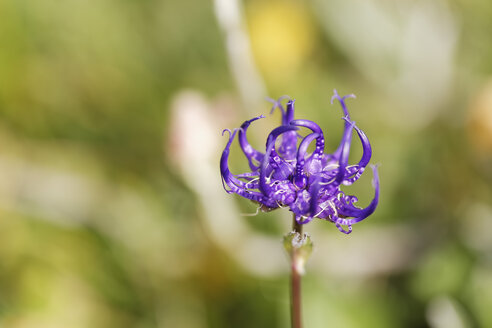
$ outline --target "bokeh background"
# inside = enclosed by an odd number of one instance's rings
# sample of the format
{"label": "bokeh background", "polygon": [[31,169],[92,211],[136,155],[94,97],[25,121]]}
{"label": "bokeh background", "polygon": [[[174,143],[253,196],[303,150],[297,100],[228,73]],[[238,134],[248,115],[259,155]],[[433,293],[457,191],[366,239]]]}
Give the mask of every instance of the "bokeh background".
{"label": "bokeh background", "polygon": [[[207,327],[289,327],[288,263],[280,241],[291,225],[289,212],[282,210],[255,215],[256,205],[222,191],[217,164],[226,140],[221,129],[238,127],[245,119],[269,112],[271,105],[264,98],[288,94],[296,99],[297,117],[318,121],[325,131],[328,151],[336,147],[342,132],[341,110],[328,104],[334,87],[342,94],[355,93],[358,99],[348,101],[353,118],[369,137],[374,149],[373,161],[380,164],[382,198],[378,210],[346,237],[328,222],[317,220],[305,227],[316,245],[303,281],[305,327],[392,327],[492,327],[492,2],[488,0],[395,0],[244,0],[96,0],[4,0],[0,2],[0,327],[146,327],[202,328]],[[261,149],[268,131],[280,121],[278,112],[250,127],[250,140]],[[369,173],[347,191],[358,195],[362,206],[373,197]],[[232,151],[231,166],[236,174],[247,168],[237,146]],[[353,159],[361,154],[357,147]]]}

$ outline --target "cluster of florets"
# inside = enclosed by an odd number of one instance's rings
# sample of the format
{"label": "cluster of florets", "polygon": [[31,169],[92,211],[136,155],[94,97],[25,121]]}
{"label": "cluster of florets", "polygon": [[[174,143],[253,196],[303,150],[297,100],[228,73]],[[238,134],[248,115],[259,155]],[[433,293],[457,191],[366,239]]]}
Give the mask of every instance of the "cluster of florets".
{"label": "cluster of florets", "polygon": [[[372,151],[368,138],[351,119],[345,103],[346,98],[356,98],[353,94],[340,97],[335,90],[331,102],[338,99],[344,112],[344,132],[338,148],[331,154],[324,153],[325,144],[323,132],[317,123],[309,120],[294,119],[294,100],[284,97],[274,101],[272,111],[278,108],[282,114],[282,122],[280,126],[272,130],[267,139],[265,152],[263,153],[253,148],[247,140],[246,133],[251,123],[263,117],[262,115],[244,122],[240,128],[229,131],[229,140],[222,154],[220,168],[224,187],[228,193],[234,193],[260,204],[262,210],[266,211],[287,206],[295,215],[296,221],[300,224],[308,223],[315,217],[333,222],[340,231],[349,234],[352,230],[352,224],[359,222],[373,213],[377,206],[379,198],[379,180],[376,166],[371,166],[373,170],[373,186],[375,190],[374,198],[366,208],[359,208],[355,204],[358,200],[356,196],[348,195],[339,189],[341,185],[350,185],[359,179],[371,159]],[[237,133],[241,148],[248,161],[251,172],[232,174],[228,166],[228,160],[231,144]],[[348,165],[353,130],[356,131],[362,145],[362,157],[356,165]],[[298,134],[302,127],[312,131],[304,137]],[[315,150],[308,154],[308,146],[315,141]],[[288,102],[284,108],[282,101],[287,98]]]}

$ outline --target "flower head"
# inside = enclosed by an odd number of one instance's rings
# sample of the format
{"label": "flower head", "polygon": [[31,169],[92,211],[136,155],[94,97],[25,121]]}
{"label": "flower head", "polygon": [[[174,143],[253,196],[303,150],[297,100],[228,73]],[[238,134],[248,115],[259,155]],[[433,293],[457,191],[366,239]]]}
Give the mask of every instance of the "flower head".
{"label": "flower head", "polygon": [[[222,154],[220,167],[224,188],[228,193],[234,193],[260,204],[262,209],[266,211],[287,206],[295,215],[296,221],[300,224],[308,223],[315,217],[333,222],[341,232],[348,234],[352,231],[352,224],[361,221],[373,213],[377,206],[379,198],[379,180],[376,166],[371,166],[373,170],[373,186],[375,190],[374,198],[367,207],[361,208],[355,205],[358,200],[356,196],[348,195],[339,189],[341,185],[350,185],[359,179],[369,162],[372,154],[371,146],[367,137],[350,118],[345,102],[347,98],[356,98],[353,94],[340,97],[335,89],[331,102],[338,100],[343,110],[344,130],[339,146],[333,153],[324,153],[325,144],[323,132],[319,125],[310,120],[294,119],[294,100],[289,99],[285,107],[281,104],[286,97],[282,97],[273,103],[272,111],[278,108],[282,115],[281,125],[271,131],[267,138],[265,152],[260,152],[249,144],[246,134],[248,127],[255,121],[265,116],[261,115],[244,122],[241,127],[232,131],[224,130],[229,132],[229,140]],[[240,174],[232,174],[229,169],[228,160],[231,143],[237,135],[240,146],[249,164],[251,171]],[[355,130],[362,145],[362,156],[357,164],[349,165],[348,162],[353,130]],[[311,131],[304,137],[297,132],[303,128]],[[308,146],[314,142],[316,147],[312,153],[308,153]],[[346,230],[341,226],[347,226]]]}

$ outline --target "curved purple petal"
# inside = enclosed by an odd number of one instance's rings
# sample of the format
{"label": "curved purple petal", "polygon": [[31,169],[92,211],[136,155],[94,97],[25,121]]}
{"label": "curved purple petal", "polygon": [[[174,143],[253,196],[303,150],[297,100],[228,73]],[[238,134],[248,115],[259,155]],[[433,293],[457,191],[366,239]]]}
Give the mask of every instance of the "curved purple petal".
{"label": "curved purple petal", "polygon": [[347,217],[354,217],[351,219],[341,219],[339,223],[346,225],[350,225],[361,221],[370,215],[374,212],[378,204],[380,191],[379,184],[379,177],[377,169],[377,166],[373,165],[372,166],[374,177],[372,182],[375,190],[375,194],[373,199],[369,205],[365,208],[358,208],[351,204],[345,204],[339,209],[339,213]]}
{"label": "curved purple petal", "polygon": [[297,216],[296,214],[296,219],[295,217],[297,223],[302,225],[306,224],[310,222],[315,218],[310,216],[308,217],[304,217],[304,220],[303,218],[302,220],[303,216]]}
{"label": "curved purple petal", "polygon": [[275,152],[275,143],[277,138],[284,133],[297,130],[297,128],[292,126],[280,126],[273,130],[269,135],[267,139],[266,151],[262,162],[260,168],[260,190],[266,197],[270,197],[272,190],[272,188],[268,185],[267,181],[267,172],[269,175],[272,171],[267,169],[270,161],[271,152]]}
{"label": "curved purple petal", "polygon": [[339,159],[339,165],[338,172],[336,176],[335,180],[337,184],[341,184],[345,176],[345,169],[348,163],[348,159],[350,150],[351,139],[352,135],[352,128],[354,127],[355,123],[352,122],[347,130],[347,128],[346,127],[342,140],[341,149],[341,153]]}
{"label": "curved purple petal", "polygon": [[247,130],[251,123],[257,120],[266,117],[263,115],[254,118],[246,121],[242,124],[239,130],[238,139],[240,146],[243,152],[248,160],[250,168],[254,170],[258,169],[259,165],[254,165],[253,160],[259,163],[263,160],[263,154],[252,147],[248,142],[246,134]]}
{"label": "curved purple petal", "polygon": [[294,177],[293,181],[297,188],[304,188],[307,183],[307,177],[304,171],[305,160],[306,161],[305,157],[309,144],[314,140],[319,137],[319,133],[311,133],[302,140],[299,147],[297,154],[297,160]]}
{"label": "curved purple petal", "polygon": [[[353,94],[346,95],[342,97],[339,96],[336,89],[334,89],[334,94],[331,99],[331,104],[333,104],[333,102],[336,98],[340,103],[345,117],[350,120],[350,116],[349,112],[345,103],[345,99],[350,98],[355,98],[355,95]],[[342,140],[337,148],[333,154],[334,157],[337,158],[339,157],[342,150],[343,144],[343,138]],[[350,124],[351,123],[347,122],[345,124],[344,133],[345,135],[346,130],[350,128]]]}
{"label": "curved purple petal", "polygon": [[283,117],[285,114],[285,110],[282,104],[282,100],[287,99],[291,100],[291,97],[287,95],[283,95],[276,100],[267,97],[266,100],[272,103],[273,103],[273,105],[271,109],[270,114],[272,114],[276,108],[279,108]]}
{"label": "curved purple petal", "polygon": [[288,125],[293,119],[294,121],[294,114],[295,110],[294,103],[295,105],[295,100],[289,100],[286,107],[286,112],[284,116],[283,117],[282,124],[284,125]]}
{"label": "curved purple petal", "polygon": [[309,216],[313,218],[317,215],[318,200],[321,193],[320,192],[321,186],[319,183],[320,178],[316,178],[314,182],[312,184],[311,182],[311,187],[309,191],[311,195],[311,198],[309,212]]}
{"label": "curved purple petal", "polygon": [[[358,135],[362,145],[363,151],[361,158],[358,164],[350,167],[346,167],[346,177],[343,182],[344,185],[350,185],[357,181],[365,170],[365,168],[368,164],[371,158],[372,154],[372,148],[370,143],[367,137],[364,132],[357,127],[353,121],[354,127]],[[348,118],[344,118],[347,122],[352,123]]]}
{"label": "curved purple petal", "polygon": [[291,122],[290,123],[291,125],[308,128],[315,133],[319,134],[316,141],[316,147],[311,158],[308,160],[315,160],[320,158],[324,155],[325,142],[322,130],[319,126],[319,125],[312,121],[308,120],[302,120],[298,119]]}
{"label": "curved purple petal", "polygon": [[312,121],[304,119],[298,119],[290,121],[290,124],[296,126],[309,128],[312,131],[319,134],[322,134],[322,130],[319,126],[319,125]]}
{"label": "curved purple petal", "polygon": [[[291,160],[295,158],[296,151],[297,145],[297,133],[293,131],[282,134],[282,138],[281,143],[278,149],[278,153],[286,160]],[[289,100],[287,104],[287,108],[285,112],[282,113],[282,125],[288,125],[293,120],[294,116],[294,106],[295,100]]]}
{"label": "curved purple petal", "polygon": [[345,103],[345,99],[350,98],[355,98],[357,97],[353,94],[346,95],[342,97],[339,96],[337,91],[338,90],[334,89],[334,94],[331,99],[331,104],[333,104],[333,102],[336,98],[340,103],[345,116],[348,116],[346,117],[350,118],[350,116],[347,108]]}
{"label": "curved purple petal", "polygon": [[349,224],[348,226],[348,230],[343,229],[343,228],[340,223],[336,222],[335,223],[335,224],[339,231],[345,234],[349,234],[351,233],[353,228],[352,229],[352,225]]}
{"label": "curved purple petal", "polygon": [[[293,166],[287,161],[291,160],[290,156],[285,159],[284,153],[282,153],[283,147],[281,146],[278,154],[275,148],[275,142],[270,151],[269,155],[264,155],[270,159],[271,168],[267,168],[269,174],[271,169],[275,170],[273,178],[278,179],[287,179],[291,174],[293,170]],[[291,126],[287,125],[285,126],[281,126],[273,130],[269,135],[267,139],[267,149],[269,149],[268,145],[274,138],[276,142],[276,140],[280,135],[282,139],[282,144],[286,143],[285,142],[284,138],[289,135],[292,134],[296,135],[297,128],[293,129],[289,128]],[[296,142],[294,145],[289,146],[293,151],[294,155],[296,151]]]}
{"label": "curved purple petal", "polygon": [[353,123],[354,124],[354,128],[356,131],[362,144],[363,152],[362,156],[358,164],[359,168],[365,168],[368,164],[370,161],[372,154],[372,148],[370,143],[367,137],[364,132],[355,125],[355,122],[350,121],[347,117],[342,118],[347,121],[347,122],[351,124]]}
{"label": "curved purple petal", "polygon": [[[223,186],[225,190],[229,193],[233,192],[251,200],[257,201],[261,201],[263,196],[261,193],[253,191],[247,190],[245,189],[247,188],[246,183],[236,178],[230,171],[228,165],[228,159],[230,152],[230,147],[233,140],[237,132],[236,128],[231,134],[231,130],[225,130],[222,132],[229,131],[230,135],[228,142],[222,154],[220,162],[220,169]],[[232,190],[227,190],[225,187],[226,184]]]}

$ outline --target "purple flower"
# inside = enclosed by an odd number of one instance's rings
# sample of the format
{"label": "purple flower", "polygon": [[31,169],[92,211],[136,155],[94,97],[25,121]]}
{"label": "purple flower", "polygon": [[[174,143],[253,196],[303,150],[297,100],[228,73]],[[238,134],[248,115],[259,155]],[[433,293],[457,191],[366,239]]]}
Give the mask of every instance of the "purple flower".
{"label": "purple flower", "polygon": [[[229,193],[234,193],[260,204],[262,210],[267,211],[282,207],[288,207],[295,215],[296,221],[300,224],[308,223],[315,217],[333,222],[341,232],[348,234],[352,231],[352,224],[361,221],[373,213],[377,206],[379,198],[379,178],[376,166],[371,166],[373,170],[373,186],[375,190],[374,198],[367,207],[361,208],[354,205],[358,200],[356,196],[348,195],[339,189],[341,185],[350,185],[359,179],[369,162],[372,154],[371,146],[367,137],[350,118],[345,102],[346,98],[356,98],[351,94],[340,98],[335,89],[331,102],[337,98],[344,112],[345,127],[341,141],[335,152],[328,154],[324,152],[325,145],[323,131],[315,122],[308,120],[294,119],[294,100],[289,99],[285,109],[281,102],[287,97],[282,97],[273,103],[272,111],[278,108],[282,115],[282,124],[271,131],[267,139],[265,152],[258,151],[249,144],[246,134],[248,127],[255,121],[265,116],[262,115],[244,122],[241,127],[232,131],[226,129],[229,133],[229,140],[221,156],[220,167],[224,189]],[[239,174],[232,174],[227,166],[231,143],[237,134],[240,146],[249,163],[250,172]],[[361,160],[355,165],[348,165],[348,160],[354,128],[359,138],[363,148]],[[310,131],[304,138],[298,134],[300,128]],[[308,152],[308,146],[314,142],[316,147],[310,155]],[[348,226],[346,230],[341,226]]]}

